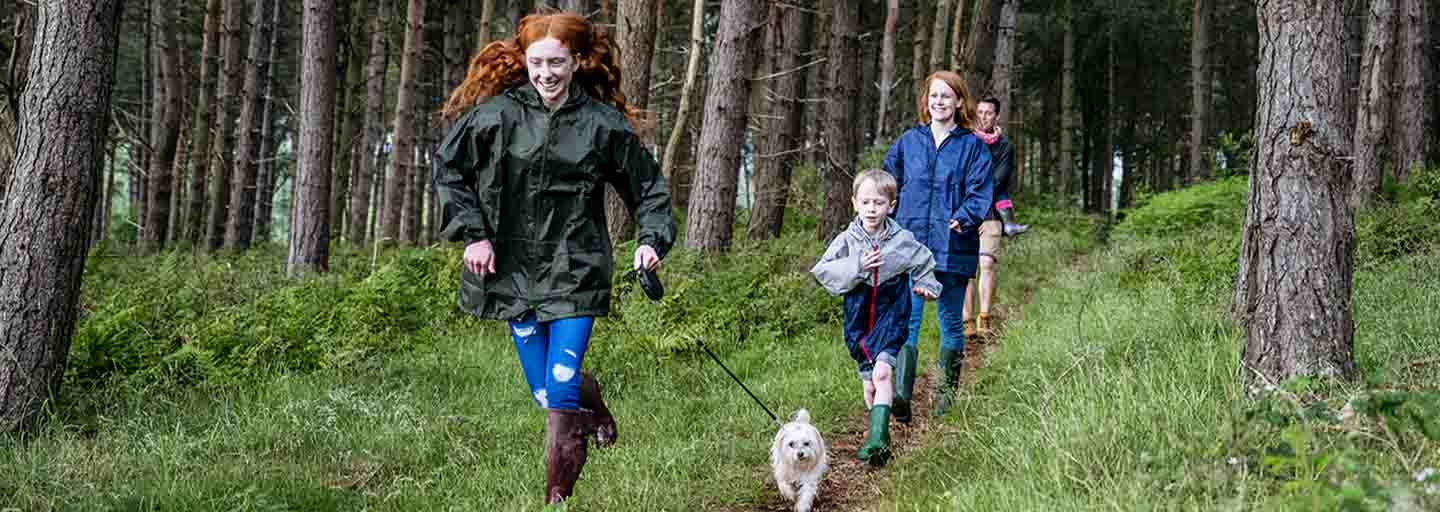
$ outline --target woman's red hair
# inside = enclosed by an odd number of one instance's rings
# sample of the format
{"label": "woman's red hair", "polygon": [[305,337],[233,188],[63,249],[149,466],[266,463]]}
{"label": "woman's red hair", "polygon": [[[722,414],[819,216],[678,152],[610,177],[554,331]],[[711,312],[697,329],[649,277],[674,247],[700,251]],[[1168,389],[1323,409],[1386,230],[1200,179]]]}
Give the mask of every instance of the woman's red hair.
{"label": "woman's red hair", "polygon": [[965,81],[955,72],[942,70],[931,73],[920,85],[917,97],[919,124],[928,124],[930,120],[928,109],[928,98],[930,86],[936,79],[945,83],[954,90],[957,96],[957,104],[955,119],[957,126],[970,130],[974,129],[976,117],[975,111],[976,107],[974,99],[970,96]]}
{"label": "woman's red hair", "polygon": [[570,50],[579,65],[573,79],[590,95],[624,113],[638,131],[641,127],[642,114],[628,105],[621,89],[621,72],[618,48],[606,33],[599,31],[584,17],[567,12],[526,15],[518,24],[515,36],[490,43],[472,57],[465,79],[451,94],[440,112],[445,121],[452,121],[477,104],[502,93],[508,88],[528,80],[524,54],[531,43],[553,36]]}

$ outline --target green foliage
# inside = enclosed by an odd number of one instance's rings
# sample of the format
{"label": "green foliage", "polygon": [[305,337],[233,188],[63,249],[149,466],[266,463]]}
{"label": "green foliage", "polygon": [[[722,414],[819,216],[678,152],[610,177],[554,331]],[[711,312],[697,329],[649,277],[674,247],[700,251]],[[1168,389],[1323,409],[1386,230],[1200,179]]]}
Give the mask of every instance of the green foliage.
{"label": "green foliage", "polygon": [[1191,234],[1197,231],[1208,231],[1237,232],[1243,223],[1247,198],[1246,177],[1232,177],[1208,182],[1166,193],[1137,199],[1137,207],[1127,213],[1125,219],[1116,229],[1116,235],[1181,236]]}
{"label": "green foliage", "polygon": [[459,253],[453,250],[404,250],[385,254],[386,261],[367,274],[362,267],[303,280],[285,278],[279,248],[262,246],[240,256],[217,259],[177,252],[132,259],[96,254],[84,294],[85,313],[78,325],[68,370],[69,378],[82,384],[129,378],[152,379],[163,375],[192,383],[212,376],[241,377],[264,369],[305,370],[348,365],[379,354],[398,352],[429,341],[440,324],[464,318],[439,312],[453,312]]}
{"label": "green foliage", "polygon": [[[668,256],[660,273],[667,292],[662,302],[652,303],[640,290],[632,272],[616,272],[614,286],[616,296],[613,316],[599,324],[599,335],[632,352],[658,354],[695,349],[694,339],[701,336],[715,346],[741,340],[774,341],[807,332],[820,326],[837,325],[841,317],[839,299],[830,297],[815,282],[807,270],[824,250],[824,245],[814,240],[813,233],[792,232],[781,239],[770,242],[742,242],[725,255],[702,256],[687,250],[677,250]],[[627,246],[620,249],[619,254],[626,254]]]}
{"label": "green foliage", "polygon": [[1224,167],[1222,168],[1219,161],[1215,162],[1212,174],[1217,177],[1227,177],[1244,176],[1250,173],[1250,159],[1254,149],[1253,132],[1248,130],[1237,135],[1235,132],[1225,131],[1217,138],[1214,150],[1219,153],[1218,158],[1224,158]]}

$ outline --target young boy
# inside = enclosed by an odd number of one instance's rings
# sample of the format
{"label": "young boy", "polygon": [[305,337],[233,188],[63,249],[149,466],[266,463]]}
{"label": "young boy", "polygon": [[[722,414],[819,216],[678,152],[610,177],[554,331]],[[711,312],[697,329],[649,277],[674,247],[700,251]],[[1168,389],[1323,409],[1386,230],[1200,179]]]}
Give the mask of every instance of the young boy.
{"label": "young boy", "polygon": [[[893,398],[897,416],[909,416],[909,397],[895,397],[893,376],[899,350],[907,340],[912,292],[931,301],[940,295],[941,286],[934,276],[935,261],[931,252],[889,216],[896,203],[897,184],[892,175],[879,169],[862,171],[854,180],[852,202],[857,215],[845,232],[837,235],[810,272],[831,295],[844,295],[845,322],[844,329],[846,345],[859,367],[865,405],[869,411],[869,437],[856,456],[874,466],[883,466],[889,459],[889,419]],[[899,368],[899,373],[913,372],[915,368]]]}

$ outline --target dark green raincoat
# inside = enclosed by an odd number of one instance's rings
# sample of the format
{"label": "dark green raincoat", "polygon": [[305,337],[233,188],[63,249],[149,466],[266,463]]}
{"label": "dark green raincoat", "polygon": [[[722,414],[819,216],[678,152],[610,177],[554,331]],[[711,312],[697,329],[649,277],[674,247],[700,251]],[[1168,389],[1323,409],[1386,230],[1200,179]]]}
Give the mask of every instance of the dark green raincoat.
{"label": "dark green raincoat", "polygon": [[637,218],[639,244],[652,246],[662,258],[674,241],[676,232],[667,185],[652,154],[644,147],[621,112],[593,98],[572,81],[567,102],[553,113],[545,106],[532,84],[519,84],[471,109],[453,124],[436,154],[434,180],[442,210],[444,238],[467,243],[489,239],[496,253],[496,273],[483,278],[465,269],[460,284],[460,306],[467,312],[485,319],[512,320],[532,310],[540,323],[567,317],[608,315],[613,264],[604,203],[605,183],[610,183]]}

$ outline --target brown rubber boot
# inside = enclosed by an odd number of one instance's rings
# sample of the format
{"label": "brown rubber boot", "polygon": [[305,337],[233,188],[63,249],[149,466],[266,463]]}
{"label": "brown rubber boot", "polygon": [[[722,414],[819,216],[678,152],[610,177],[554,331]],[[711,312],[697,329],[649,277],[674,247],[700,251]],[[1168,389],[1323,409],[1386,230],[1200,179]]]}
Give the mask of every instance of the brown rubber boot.
{"label": "brown rubber boot", "polygon": [[964,329],[964,336],[968,339],[975,339],[977,332],[977,323],[975,319],[971,318],[972,319],[965,319],[963,323]]}
{"label": "brown rubber boot", "polygon": [[614,419],[603,398],[601,385],[589,372],[582,372],[582,378],[580,388],[580,407],[593,411],[595,446],[602,448],[613,446],[618,439],[618,430]]}
{"label": "brown rubber boot", "polygon": [[546,504],[554,504],[562,502],[571,496],[582,469],[587,460],[588,450],[586,437],[591,429],[591,413],[579,410],[570,410],[548,409],[546,437]]}

